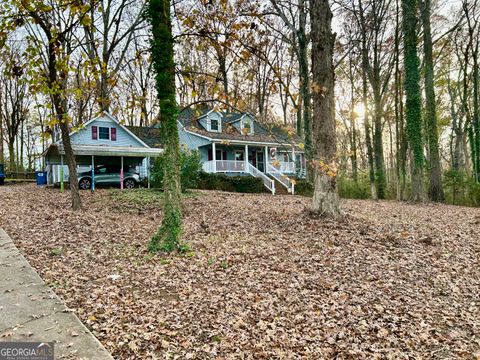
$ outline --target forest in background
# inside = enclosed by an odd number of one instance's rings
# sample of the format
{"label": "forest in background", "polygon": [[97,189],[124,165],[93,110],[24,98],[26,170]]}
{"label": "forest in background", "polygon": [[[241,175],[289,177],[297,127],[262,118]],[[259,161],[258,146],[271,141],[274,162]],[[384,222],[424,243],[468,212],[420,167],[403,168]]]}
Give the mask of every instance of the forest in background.
{"label": "forest in background", "polygon": [[[435,2],[421,1],[414,17],[406,17],[400,1],[381,0],[377,1],[339,1],[332,3],[335,37],[334,63],[336,78],[337,163],[339,171],[338,185],[341,194],[348,197],[411,199],[411,168],[421,161],[423,182],[429,199],[478,206],[480,194],[480,114],[478,72],[480,4],[476,1]],[[78,127],[102,110],[107,110],[129,125],[152,126],[156,124],[159,112],[150,53],[150,25],[145,15],[147,4],[139,0],[63,1],[56,0],[40,1],[10,0],[1,4],[0,35],[0,163],[6,163],[8,171],[29,171],[35,168],[52,135],[61,132],[62,124]],[[323,90],[311,78],[311,25],[308,1],[251,1],[247,0],[203,1],[173,1],[171,12],[175,44],[177,99],[180,108],[207,103],[218,108],[252,113],[263,123],[282,123],[287,131],[301,134],[307,153],[311,147],[312,95]],[[420,62],[421,121],[416,142],[409,136],[406,118],[404,28],[413,29]],[[39,19],[51,19],[50,36],[56,40],[56,67],[51,69],[48,49],[52,44]],[[46,85],[54,74],[63,96],[55,98],[60,91]]]}

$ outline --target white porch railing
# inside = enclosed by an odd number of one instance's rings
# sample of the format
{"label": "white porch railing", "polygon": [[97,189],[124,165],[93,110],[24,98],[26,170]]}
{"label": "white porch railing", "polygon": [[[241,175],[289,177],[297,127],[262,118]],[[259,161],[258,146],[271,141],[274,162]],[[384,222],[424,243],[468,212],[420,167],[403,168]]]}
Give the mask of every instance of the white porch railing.
{"label": "white porch railing", "polygon": [[296,170],[296,167],[295,162],[287,162],[275,161],[271,161],[270,164],[272,166],[278,170],[279,172],[284,173],[295,174]]}
{"label": "white porch railing", "polygon": [[215,161],[211,160],[203,163],[202,167],[204,171],[208,173],[223,172],[246,172],[245,167],[245,161],[225,160],[217,160]]}
{"label": "white porch railing", "polygon": [[294,194],[294,182],[290,180],[288,176],[287,176],[281,172],[276,168],[270,164],[267,164],[267,173],[273,177],[278,181],[284,186],[286,187],[289,193]]}
{"label": "white porch railing", "polygon": [[217,160],[215,161],[211,160],[203,163],[202,167],[204,172],[211,173],[225,172],[232,173],[247,173],[253,176],[261,179],[265,187],[275,195],[275,182],[259,170],[254,166],[248,162],[247,169],[245,169],[246,161],[224,160]]}
{"label": "white porch railing", "polygon": [[260,178],[263,182],[264,186],[270,191],[271,191],[274,196],[275,192],[275,182],[259,170],[254,166],[252,164],[248,163],[248,173],[255,177]]}

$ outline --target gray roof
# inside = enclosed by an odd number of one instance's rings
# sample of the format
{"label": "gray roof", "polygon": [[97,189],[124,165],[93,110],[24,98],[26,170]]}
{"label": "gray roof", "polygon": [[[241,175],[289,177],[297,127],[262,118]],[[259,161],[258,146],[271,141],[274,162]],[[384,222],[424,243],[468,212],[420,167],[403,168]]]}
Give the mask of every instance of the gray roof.
{"label": "gray roof", "polygon": [[222,117],[222,133],[209,132],[201,125],[198,119],[209,112],[211,109],[201,108],[203,109],[195,109],[189,108],[180,112],[178,119],[180,123],[184,126],[186,130],[217,140],[234,140],[273,143],[277,143],[280,145],[296,145],[297,149],[302,150],[297,146],[304,141],[295,133],[290,133],[284,128],[276,124],[266,125],[262,125],[251,115],[255,119],[254,124],[254,135],[243,134],[236,128],[232,124],[240,119],[246,113],[233,113],[219,112]]}
{"label": "gray roof", "polygon": [[155,148],[162,148],[162,144],[160,130],[158,127],[149,127],[131,126],[127,126],[127,128],[145,143],[150,147]]}

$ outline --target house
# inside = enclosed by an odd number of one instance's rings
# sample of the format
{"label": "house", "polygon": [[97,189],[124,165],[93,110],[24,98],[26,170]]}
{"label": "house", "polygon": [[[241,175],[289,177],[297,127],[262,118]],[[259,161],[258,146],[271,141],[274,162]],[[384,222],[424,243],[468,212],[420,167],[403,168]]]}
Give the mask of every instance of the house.
{"label": "house", "polygon": [[289,193],[294,193],[294,176],[301,177],[305,176],[305,161],[304,152],[301,146],[302,140],[294,134],[290,134],[278,127],[267,128],[263,126],[250,113],[226,113],[210,109],[186,109],[181,112],[178,119],[178,125],[180,142],[192,150],[200,151],[204,171],[210,173],[219,173],[254,176],[260,178],[268,190],[275,194],[275,185],[285,187]]}
{"label": "house", "polygon": [[[223,173],[229,175],[253,176],[261,179],[265,187],[274,194],[280,186],[285,188],[287,192],[294,194],[294,177],[305,177],[305,161],[304,152],[301,146],[302,140],[294,134],[289,134],[284,130],[276,126],[269,128],[262,126],[250,113],[226,113],[210,109],[186,109],[180,112],[178,119],[179,136],[181,145],[200,152],[203,170],[209,173]],[[80,171],[92,170],[99,165],[118,166],[122,176],[124,167],[134,167],[145,178],[149,179],[150,158],[159,156],[162,152],[160,140],[160,130],[158,126],[149,127],[125,126],[108,112],[104,112],[70,134],[73,151]],[[50,145],[44,155],[46,160],[48,176],[48,184],[63,183],[63,179],[68,174],[62,142],[59,140]]]}
{"label": "house", "polygon": [[[135,134],[127,127],[122,124],[113,116],[107,112],[103,112],[102,114],[92,119],[70,134],[71,143],[79,171],[92,170],[99,165],[118,166],[122,180],[124,167],[132,167],[147,170],[143,177],[150,178],[148,173],[150,158],[160,156],[163,151],[158,144],[151,143],[147,144],[140,136]],[[47,166],[47,173],[48,184],[60,183],[63,189],[64,178],[69,175],[65,159],[65,153],[61,139],[50,145],[44,154]],[[149,131],[156,131],[159,138],[158,129],[153,129]],[[120,186],[123,187],[123,181]]]}

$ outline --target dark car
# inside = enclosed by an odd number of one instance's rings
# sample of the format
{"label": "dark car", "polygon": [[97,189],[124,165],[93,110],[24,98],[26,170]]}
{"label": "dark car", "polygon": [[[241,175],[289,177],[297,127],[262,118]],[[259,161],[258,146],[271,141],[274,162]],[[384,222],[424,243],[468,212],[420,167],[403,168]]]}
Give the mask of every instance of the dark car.
{"label": "dark car", "polygon": [[[120,168],[113,166],[99,166],[95,168],[94,177],[95,185],[120,185]],[[135,188],[140,182],[140,175],[127,168],[124,168],[124,179],[123,177],[124,188],[129,189]],[[91,171],[86,171],[78,174],[79,188],[85,190],[91,188],[92,184],[92,175]]]}

